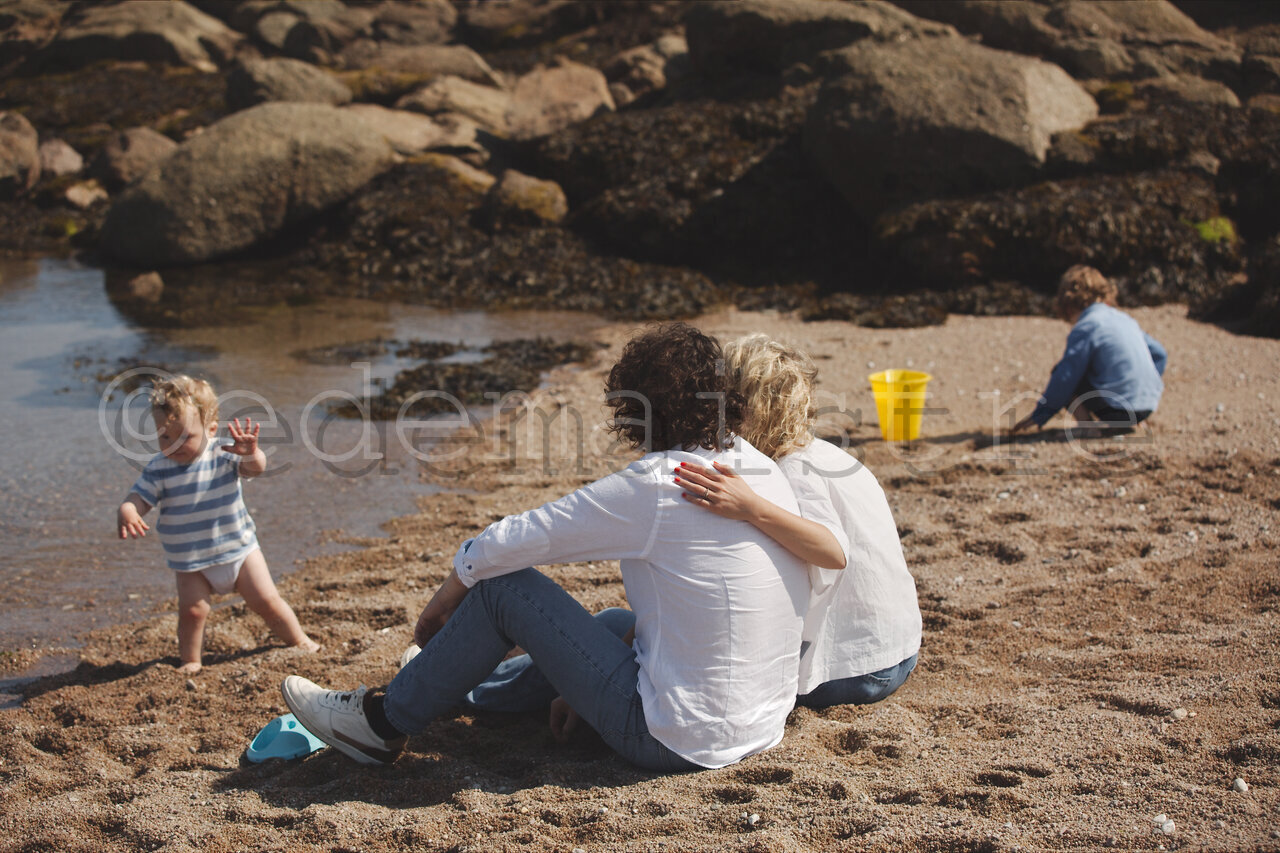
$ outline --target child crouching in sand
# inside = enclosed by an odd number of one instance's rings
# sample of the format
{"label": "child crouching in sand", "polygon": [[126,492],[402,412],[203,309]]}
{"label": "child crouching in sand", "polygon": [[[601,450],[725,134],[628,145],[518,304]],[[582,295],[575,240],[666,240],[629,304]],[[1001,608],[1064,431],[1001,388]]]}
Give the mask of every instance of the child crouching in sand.
{"label": "child crouching in sand", "polygon": [[1036,408],[1011,429],[1016,434],[1034,426],[1040,428],[1063,407],[1080,422],[1111,432],[1126,432],[1147,419],[1156,409],[1164,388],[1162,379],[1168,355],[1162,345],[1139,327],[1133,318],[1113,306],[1118,293],[1115,284],[1095,268],[1079,264],[1067,270],[1060,280],[1056,304],[1060,318],[1073,324],[1063,355],[1055,368]]}
{"label": "child crouching in sand", "polygon": [[254,477],[264,472],[267,458],[258,445],[259,426],[247,418],[243,430],[237,418],[228,427],[233,444],[220,448],[216,442],[218,415],[217,400],[210,384],[184,375],[158,384],[151,393],[151,412],[155,421],[160,452],[150,460],[118,511],[117,526],[120,538],[141,537],[150,529],[143,517],[153,506],[160,508],[156,526],[170,567],[176,573],[179,608],[178,632],[181,673],[192,674],[200,671],[203,634],[212,594],[238,593],[280,640],[310,653],[321,648],[302,631],[295,613],[276,590],[255,535],[255,526],[242,499],[240,479]]}

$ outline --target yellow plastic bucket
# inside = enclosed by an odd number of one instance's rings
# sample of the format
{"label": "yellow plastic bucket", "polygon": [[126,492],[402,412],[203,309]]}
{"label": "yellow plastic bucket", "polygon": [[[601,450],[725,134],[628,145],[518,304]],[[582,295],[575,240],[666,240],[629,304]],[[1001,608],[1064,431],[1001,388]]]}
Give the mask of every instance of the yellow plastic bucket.
{"label": "yellow plastic bucket", "polygon": [[926,385],[932,377],[926,373],[908,370],[890,369],[873,374],[868,377],[874,394],[881,433],[884,441],[913,441],[919,437],[921,418],[925,407]]}

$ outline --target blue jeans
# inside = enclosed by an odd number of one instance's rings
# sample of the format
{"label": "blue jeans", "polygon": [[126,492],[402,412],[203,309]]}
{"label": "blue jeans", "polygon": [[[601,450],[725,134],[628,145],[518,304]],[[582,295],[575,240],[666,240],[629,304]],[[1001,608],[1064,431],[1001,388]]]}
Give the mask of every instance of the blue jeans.
{"label": "blue jeans", "polygon": [[812,708],[823,708],[839,704],[870,704],[888,697],[904,683],[916,666],[918,655],[913,655],[900,663],[873,673],[825,682],[807,694],[797,697],[797,705]]}
{"label": "blue jeans", "polygon": [[[595,619],[562,588],[532,568],[481,581],[472,588],[445,625],[387,686],[384,707],[388,720],[399,730],[412,735],[422,731],[430,722],[464,700],[468,693],[492,676],[510,649],[517,645],[525,649],[550,692],[547,703],[558,693],[620,756],[645,769],[663,772],[689,771],[699,767],[674,753],[649,734],[637,685],[639,668],[634,651],[605,624]],[[517,688],[524,682],[516,675]]]}
{"label": "blue jeans", "polygon": [[[494,712],[529,712],[545,710],[559,694],[527,653],[502,661],[488,678],[466,695],[463,703],[469,708]],[[624,608],[609,608],[594,615],[594,620],[621,639],[635,626],[635,614]]]}

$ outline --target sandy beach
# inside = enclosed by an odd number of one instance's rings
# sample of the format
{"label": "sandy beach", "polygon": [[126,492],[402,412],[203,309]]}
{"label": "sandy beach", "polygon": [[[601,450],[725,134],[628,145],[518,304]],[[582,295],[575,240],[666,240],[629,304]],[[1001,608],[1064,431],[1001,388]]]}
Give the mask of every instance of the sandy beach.
{"label": "sandy beach", "polygon": [[[387,521],[388,538],[363,540],[361,550],[317,559],[282,580],[281,589],[323,651],[311,657],[280,647],[243,603],[220,609],[210,619],[204,670],[191,681],[177,673],[174,602],[146,620],[87,634],[76,670],[28,683],[22,705],[0,711],[0,850],[331,851],[749,851],[1280,850],[1280,341],[1239,336],[1186,318],[1186,308],[1172,305],[1132,312],[1170,351],[1166,393],[1149,427],[1120,440],[1086,440],[1064,434],[1060,417],[1041,434],[994,442],[992,430],[1027,412],[1061,350],[1068,326],[1046,318],[953,316],[941,327],[881,331],[839,322],[802,323],[785,314],[726,311],[693,321],[721,338],[762,330],[804,346],[818,358],[827,429],[876,472],[894,508],[925,619],[919,668],[897,695],[875,706],[793,711],[782,745],[726,769],[666,777],[639,771],[616,757],[588,730],[557,746],[543,717],[455,714],[436,721],[391,767],[367,769],[329,750],[292,762],[244,763],[241,753],[259,728],[285,710],[278,684],[292,672],[338,688],[389,681],[419,611],[447,570],[457,544],[493,520],[548,500],[627,462],[600,434],[602,378],[636,324],[614,324],[590,333],[603,347],[590,363],[558,369],[532,398],[536,410],[514,409],[432,460],[433,475],[452,490],[424,499],[417,514]],[[880,441],[866,375],[890,366],[932,373],[923,440],[908,448]],[[589,609],[626,604],[616,564],[591,562],[546,570]],[[29,654],[3,656],[10,673],[32,665]]]}

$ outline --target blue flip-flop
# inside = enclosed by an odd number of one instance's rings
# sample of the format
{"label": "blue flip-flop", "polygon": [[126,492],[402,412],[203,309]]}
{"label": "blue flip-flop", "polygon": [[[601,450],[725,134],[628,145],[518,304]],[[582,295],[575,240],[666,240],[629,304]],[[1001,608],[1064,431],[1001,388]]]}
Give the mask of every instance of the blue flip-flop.
{"label": "blue flip-flop", "polygon": [[325,743],[311,733],[291,713],[277,717],[265,726],[254,738],[245,751],[245,758],[252,763],[261,763],[271,758],[292,759],[299,758],[325,747]]}

